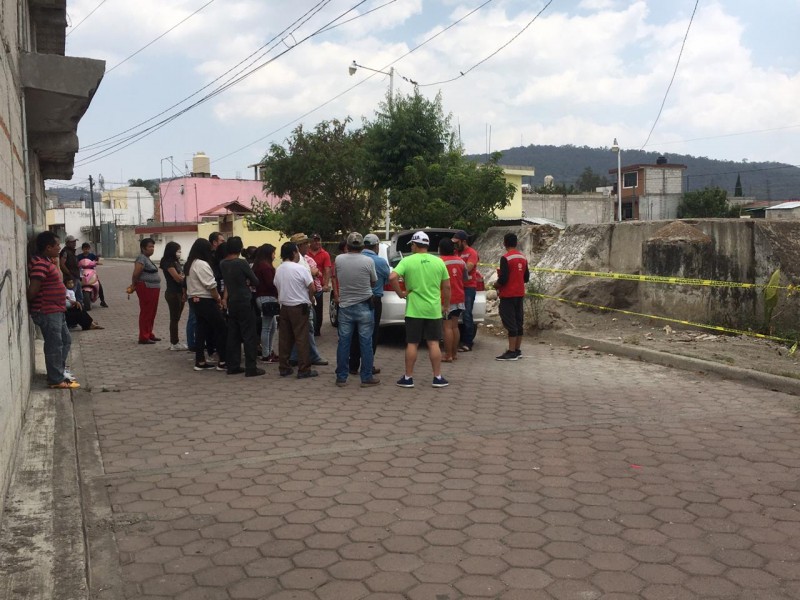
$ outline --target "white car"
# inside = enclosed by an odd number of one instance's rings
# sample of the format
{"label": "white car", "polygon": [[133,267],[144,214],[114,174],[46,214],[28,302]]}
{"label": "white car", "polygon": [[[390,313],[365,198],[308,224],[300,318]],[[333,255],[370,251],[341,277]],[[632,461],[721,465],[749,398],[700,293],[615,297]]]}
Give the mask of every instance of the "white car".
{"label": "white car", "polygon": [[[398,296],[387,282],[384,288],[384,294],[382,300],[381,328],[404,326],[405,318],[406,301]],[[378,255],[387,260],[392,271],[404,256],[411,253],[410,244],[411,237],[416,230],[410,230],[397,233],[392,238],[391,242],[380,242]],[[476,298],[473,310],[473,317],[476,324],[484,321],[486,310],[486,296],[483,279],[478,278]],[[438,246],[441,239],[450,239],[457,230],[451,229],[425,229],[430,241],[429,252],[438,256]],[[332,294],[329,309],[331,323],[335,328],[337,324],[337,308],[332,299]]]}

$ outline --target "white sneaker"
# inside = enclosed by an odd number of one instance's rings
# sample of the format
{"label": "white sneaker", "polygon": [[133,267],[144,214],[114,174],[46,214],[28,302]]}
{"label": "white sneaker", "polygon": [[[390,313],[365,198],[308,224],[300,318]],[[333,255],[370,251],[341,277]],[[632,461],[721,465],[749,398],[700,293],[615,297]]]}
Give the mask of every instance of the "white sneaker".
{"label": "white sneaker", "polygon": [[75,378],[71,371],[67,369],[64,369],[64,375],[65,379],[72,381],[75,381]]}
{"label": "white sneaker", "polygon": [[184,351],[188,350],[188,346],[182,343],[178,343],[169,346],[169,350],[172,351]]}

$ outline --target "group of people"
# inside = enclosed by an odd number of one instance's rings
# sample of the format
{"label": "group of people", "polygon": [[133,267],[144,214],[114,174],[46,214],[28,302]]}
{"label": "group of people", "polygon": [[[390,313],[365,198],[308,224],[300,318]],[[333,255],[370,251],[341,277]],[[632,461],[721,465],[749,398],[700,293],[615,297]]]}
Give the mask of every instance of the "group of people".
{"label": "group of people", "polygon": [[[276,248],[270,244],[245,249],[240,237],[225,238],[220,232],[214,232],[207,238],[194,241],[184,264],[181,260],[181,246],[175,242],[168,242],[158,266],[152,260],[156,242],[148,237],[140,242],[141,253],[136,260],[128,293],[137,295],[140,307],[138,344],[149,345],[161,340],[152,332],[158,307],[162,270],[166,285],[165,297],[170,313],[170,350],[189,350],[195,353],[194,370],[201,371],[215,369],[232,375],[242,373],[246,376],[264,376],[265,370],[258,367],[258,353],[264,363],[279,363],[279,374],[286,376],[297,366],[299,379],[316,376],[311,366],[329,364],[319,353],[314,338],[320,335],[322,294],[330,288],[331,257],[321,246],[320,235],[293,234],[290,243],[298,254],[296,264],[301,265],[311,282],[309,304],[318,306],[308,313],[302,336],[299,329],[288,333],[281,324],[280,348],[286,338],[293,337],[282,361],[273,349],[279,321],[285,307],[291,312],[292,299],[282,299],[275,266]],[[189,307],[186,331],[187,344],[180,343],[179,324],[186,303]],[[207,359],[214,354],[218,357],[215,365]],[[289,317],[280,321],[293,322]],[[292,287],[287,283],[285,292]]]}
{"label": "group of people", "polygon": [[[278,249],[270,244],[245,249],[240,237],[225,238],[219,231],[194,242],[184,264],[179,243],[168,242],[158,265],[152,260],[156,242],[150,238],[142,239],[127,293],[137,295],[140,306],[138,344],[151,345],[161,340],[152,332],[159,304],[162,273],[166,283],[165,298],[170,314],[170,350],[189,350],[195,353],[195,371],[215,370],[251,377],[266,374],[257,362],[277,363],[280,376],[292,375],[296,366],[299,380],[319,375],[312,367],[329,364],[318,352],[315,338],[320,336],[324,293],[330,290],[337,305],[338,333],[335,385],[346,386],[349,375],[359,375],[362,388],[378,385],[380,369],[374,363],[384,290],[388,286],[406,301],[405,371],[396,384],[407,389],[414,386],[413,372],[420,342],[427,342],[435,388],[449,385],[441,372],[441,363],[457,361],[459,352],[471,352],[474,341],[472,314],[476,290],[478,255],[463,230],[439,243],[439,256],[429,253],[430,240],[423,230],[411,236],[411,255],[404,257],[393,270],[379,254],[379,239],[373,234],[349,233],[334,264],[317,235],[294,234],[280,249],[280,265],[274,265]],[[76,238],[68,235],[63,252],[55,235],[44,231],[36,239],[36,252],[31,262],[28,295],[32,317],[44,334],[48,382],[51,387],[73,389],[79,386],[65,366],[71,342],[69,327],[100,328],[80,306],[80,272],[74,270]],[[497,360],[517,360],[521,355],[525,286],[529,277],[527,260],[517,249],[516,235],[505,235],[506,252],[500,262],[497,281],[501,320],[508,331],[509,347]],[[179,323],[187,302],[189,306],[185,344],[180,342]],[[82,254],[92,256],[90,244],[83,244]],[[459,334],[459,320],[463,320],[463,336]],[[278,353],[273,350],[277,333]],[[101,291],[101,307],[107,305]],[[216,353],[216,365],[208,360]]]}
{"label": "group of people", "polygon": [[[102,329],[83,308],[81,277],[79,264],[79,255],[97,261],[97,257],[91,253],[91,245],[87,243],[82,244],[82,254],[76,255],[77,238],[68,235],[65,240],[65,248],[61,248],[59,238],[49,230],[37,235],[29,267],[29,282],[26,292],[31,318],[41,331],[43,335],[47,385],[54,389],[76,389],[80,386],[66,365],[71,345],[70,328],[80,327],[84,330]],[[107,307],[101,287],[101,306]]]}

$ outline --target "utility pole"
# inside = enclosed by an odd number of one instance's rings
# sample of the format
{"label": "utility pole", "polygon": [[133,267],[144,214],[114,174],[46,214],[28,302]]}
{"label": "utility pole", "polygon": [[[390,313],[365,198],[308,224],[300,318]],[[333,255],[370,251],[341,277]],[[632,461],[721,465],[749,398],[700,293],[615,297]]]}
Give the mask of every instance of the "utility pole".
{"label": "utility pole", "polygon": [[95,252],[97,252],[96,229],[96,223],[95,206],[93,192],[93,188],[94,182],[92,176],[89,176],[90,196],[91,211],[92,223],[92,233],[91,237]]}

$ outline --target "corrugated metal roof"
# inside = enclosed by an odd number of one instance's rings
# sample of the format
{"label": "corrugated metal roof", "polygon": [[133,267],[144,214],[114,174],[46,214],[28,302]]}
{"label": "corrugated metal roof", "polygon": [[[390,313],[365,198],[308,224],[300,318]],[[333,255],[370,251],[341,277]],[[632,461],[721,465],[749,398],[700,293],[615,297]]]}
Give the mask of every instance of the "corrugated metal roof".
{"label": "corrugated metal roof", "polygon": [[772,206],[766,208],[766,210],[775,210],[784,209],[784,210],[800,208],[800,201],[791,201],[787,202]]}

